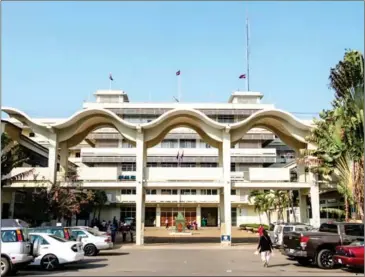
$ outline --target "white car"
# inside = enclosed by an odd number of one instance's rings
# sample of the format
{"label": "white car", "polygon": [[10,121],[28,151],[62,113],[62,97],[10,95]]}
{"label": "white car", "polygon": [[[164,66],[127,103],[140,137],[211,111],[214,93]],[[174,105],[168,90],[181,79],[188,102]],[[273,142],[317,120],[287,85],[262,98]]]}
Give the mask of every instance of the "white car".
{"label": "white car", "polygon": [[1,230],[1,276],[5,276],[11,273],[15,273],[19,269],[28,265],[33,262],[34,258],[32,254],[32,244],[27,241],[26,233],[26,229],[21,227],[2,227]]}
{"label": "white car", "polygon": [[69,241],[59,237],[51,234],[41,233],[30,233],[29,238],[33,245],[34,249],[33,254],[35,258],[34,262],[29,265],[34,265],[41,266],[42,269],[47,270],[53,270],[57,268],[61,265],[63,265],[77,262],[84,259],[84,254],[81,243],[73,241]]}
{"label": "white car", "polygon": [[105,250],[114,248],[113,247],[113,243],[110,236],[100,234],[99,231],[95,230],[92,228],[86,229],[78,227],[71,227],[70,230],[72,233],[72,237],[73,237],[82,242],[84,251],[86,256],[94,256],[98,254],[100,250]]}

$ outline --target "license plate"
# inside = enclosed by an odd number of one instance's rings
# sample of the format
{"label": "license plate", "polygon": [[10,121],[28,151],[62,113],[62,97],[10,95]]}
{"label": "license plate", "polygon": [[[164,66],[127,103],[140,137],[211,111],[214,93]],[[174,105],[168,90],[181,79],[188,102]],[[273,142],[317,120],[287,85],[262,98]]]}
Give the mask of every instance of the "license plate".
{"label": "license plate", "polygon": [[296,251],[293,249],[289,249],[289,253],[294,253]]}
{"label": "license plate", "polygon": [[341,264],[342,264],[342,260],[340,259],[338,259],[338,263]]}

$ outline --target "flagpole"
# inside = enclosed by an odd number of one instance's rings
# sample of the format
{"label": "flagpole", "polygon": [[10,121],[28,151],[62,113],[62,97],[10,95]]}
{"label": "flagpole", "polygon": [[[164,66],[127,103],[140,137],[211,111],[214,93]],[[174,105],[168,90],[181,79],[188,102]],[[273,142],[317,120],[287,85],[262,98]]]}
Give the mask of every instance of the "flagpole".
{"label": "flagpole", "polygon": [[181,102],[181,72],[178,76],[178,102]]}
{"label": "flagpole", "polygon": [[249,59],[249,21],[248,16],[247,14],[246,21],[246,54],[247,72],[247,80],[246,84],[247,86],[247,91],[250,91],[250,83],[249,85],[250,77]]}
{"label": "flagpole", "polygon": [[111,86],[112,82],[109,78],[109,91],[111,91]]}

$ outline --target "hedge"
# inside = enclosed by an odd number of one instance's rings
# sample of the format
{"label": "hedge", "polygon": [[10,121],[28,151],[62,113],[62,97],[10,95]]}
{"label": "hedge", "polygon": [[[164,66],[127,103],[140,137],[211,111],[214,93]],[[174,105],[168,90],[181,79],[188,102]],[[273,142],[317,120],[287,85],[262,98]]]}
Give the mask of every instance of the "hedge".
{"label": "hedge", "polygon": [[246,229],[247,227],[251,228],[258,229],[260,225],[262,225],[265,230],[268,230],[269,228],[269,226],[264,224],[241,224],[239,227],[241,228],[239,229]]}

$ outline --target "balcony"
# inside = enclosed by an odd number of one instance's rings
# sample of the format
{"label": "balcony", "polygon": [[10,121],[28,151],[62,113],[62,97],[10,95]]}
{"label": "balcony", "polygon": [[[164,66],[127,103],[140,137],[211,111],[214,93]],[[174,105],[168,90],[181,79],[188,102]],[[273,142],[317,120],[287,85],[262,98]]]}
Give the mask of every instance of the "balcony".
{"label": "balcony", "polygon": [[184,181],[188,182],[195,181],[220,181],[223,176],[223,170],[221,167],[213,168],[199,168],[195,167],[189,168],[183,168],[181,167],[177,168],[155,167],[151,167],[149,168],[145,168],[145,176],[146,180],[151,181]]}
{"label": "balcony", "polygon": [[[136,153],[136,148],[82,148],[81,151],[81,157],[100,157],[101,160],[103,156],[104,157],[135,157]],[[232,148],[230,152],[232,157],[239,157],[243,156],[248,157],[272,157],[276,158],[276,148]],[[218,157],[218,149],[214,148],[184,148],[184,157],[194,157],[199,156],[214,157]],[[153,157],[167,157],[171,156],[176,157],[178,151],[182,152],[177,148],[151,148],[147,150],[147,155]]]}

